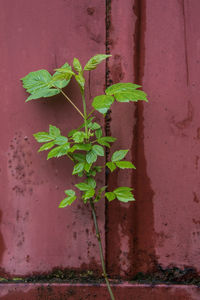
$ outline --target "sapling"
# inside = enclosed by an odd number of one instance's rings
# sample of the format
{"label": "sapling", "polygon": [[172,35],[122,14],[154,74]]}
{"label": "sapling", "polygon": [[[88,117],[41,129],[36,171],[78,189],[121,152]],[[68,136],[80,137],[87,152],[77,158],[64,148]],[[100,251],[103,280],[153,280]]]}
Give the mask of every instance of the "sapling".
{"label": "sapling", "polygon": [[[46,70],[40,70],[30,73],[22,79],[23,86],[30,95],[25,102],[36,99],[42,98],[48,98],[61,93],[83,119],[83,123],[77,128],[69,132],[67,136],[62,135],[60,129],[55,126],[49,125],[49,131],[34,133],[36,141],[43,144],[38,151],[49,151],[46,159],[57,158],[63,156],[68,157],[74,164],[72,175],[82,178],[81,182],[75,184],[74,189],[68,189],[64,191],[66,197],[58,204],[61,209],[73,204],[77,197],[76,193],[79,189],[78,198],[86,204],[88,203],[92,213],[100,253],[100,257],[103,273],[111,299],[115,299],[108,278],[105,265],[101,239],[94,205],[104,197],[109,201],[117,200],[125,203],[135,200],[132,192],[132,188],[127,186],[119,187],[112,191],[108,191],[106,186],[98,187],[95,180],[98,173],[103,172],[107,168],[113,173],[116,168],[125,169],[136,169],[132,162],[124,160],[129,150],[125,149],[115,151],[111,156],[111,160],[104,163],[104,165],[99,165],[99,157],[105,157],[105,147],[110,148],[111,144],[115,142],[116,138],[104,135],[101,125],[95,119],[95,110],[104,117],[115,100],[120,103],[127,102],[136,102],[140,100],[148,101],[145,93],[139,89],[142,86],[131,83],[119,83],[111,85],[105,90],[105,94],[96,96],[92,102],[92,107],[88,113],[88,108],[89,104],[86,104],[85,93],[85,72],[93,70],[103,61],[112,55],[98,54],[90,59],[83,68],[79,60],[74,58],[72,67],[67,62],[62,66],[54,71],[56,72],[52,75]],[[78,84],[82,98],[82,102],[83,110],[79,109],[66,93],[63,89],[67,86],[73,76]]]}

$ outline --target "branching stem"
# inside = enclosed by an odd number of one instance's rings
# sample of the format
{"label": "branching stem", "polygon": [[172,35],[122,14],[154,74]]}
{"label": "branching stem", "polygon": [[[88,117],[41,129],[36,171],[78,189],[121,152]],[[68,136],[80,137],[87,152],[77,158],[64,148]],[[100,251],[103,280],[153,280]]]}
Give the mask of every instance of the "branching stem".
{"label": "branching stem", "polygon": [[78,108],[71,100],[64,92],[63,90],[57,87],[56,88],[60,90],[60,91],[63,95],[70,103],[77,111],[82,117],[83,119],[84,117],[84,116],[80,110]]}
{"label": "branching stem", "polygon": [[86,104],[84,92],[85,91],[81,90],[82,100],[83,104],[84,118],[85,123],[84,121],[85,125],[85,132],[88,139],[88,132],[87,117],[87,113]]}
{"label": "branching stem", "polygon": [[109,293],[112,300],[115,300],[115,298],[112,291],[107,275],[106,270],[104,259],[103,252],[102,244],[101,239],[100,233],[97,220],[94,204],[92,199],[90,199],[90,205],[92,210],[92,214],[95,228],[97,240],[98,240],[100,255],[101,263],[103,272],[103,276],[104,276]]}

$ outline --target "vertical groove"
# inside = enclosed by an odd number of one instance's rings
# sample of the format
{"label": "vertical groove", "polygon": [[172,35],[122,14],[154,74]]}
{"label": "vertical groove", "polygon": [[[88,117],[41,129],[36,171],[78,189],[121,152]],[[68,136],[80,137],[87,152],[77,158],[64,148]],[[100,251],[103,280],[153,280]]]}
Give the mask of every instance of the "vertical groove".
{"label": "vertical groove", "polygon": [[[110,45],[109,40],[110,36],[109,31],[110,33],[111,19],[111,0],[105,0],[106,8],[105,24],[106,28],[106,44],[105,42],[106,48],[105,46],[106,54],[110,54]],[[108,217],[107,208],[108,204],[106,200],[105,203],[105,259],[106,271],[107,269],[108,262],[107,255],[108,243],[107,238],[108,238],[107,234],[108,222]],[[110,135],[110,122],[111,120],[110,115],[110,111],[106,114],[105,121],[105,133],[106,135]],[[106,61],[105,86],[106,88],[111,84],[109,67],[108,65],[108,61]],[[106,167],[105,172],[105,184],[107,187],[108,183],[108,171]],[[107,147],[106,152],[106,163],[108,160],[109,150]]]}
{"label": "vertical groove", "polygon": [[[150,178],[148,177],[147,170],[147,165],[144,147],[144,108],[143,103],[137,103],[135,113],[136,125],[134,129],[134,133],[132,151],[134,157],[136,157],[136,172],[133,173],[132,183],[135,189],[136,200],[134,214],[134,247],[133,251],[134,255],[134,273],[141,272],[148,272],[152,270],[155,263],[154,236],[153,201],[154,190],[152,190]],[[135,83],[143,85],[142,84],[144,74],[145,56],[145,42],[146,20],[146,0],[137,0],[135,3],[134,11],[137,18],[135,29],[134,69],[135,75]]]}

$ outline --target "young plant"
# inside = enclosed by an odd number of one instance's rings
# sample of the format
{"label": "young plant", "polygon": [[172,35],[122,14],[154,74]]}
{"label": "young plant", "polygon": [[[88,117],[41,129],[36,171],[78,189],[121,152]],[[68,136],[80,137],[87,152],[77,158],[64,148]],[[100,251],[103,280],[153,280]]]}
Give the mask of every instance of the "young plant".
{"label": "young plant", "polygon": [[[69,103],[73,106],[77,113],[81,115],[83,122],[79,127],[69,132],[67,136],[62,135],[60,129],[55,126],[49,125],[49,132],[40,132],[33,134],[38,143],[44,143],[37,151],[48,151],[47,159],[67,156],[74,164],[72,175],[83,178],[81,182],[75,184],[75,190],[69,189],[64,191],[65,197],[60,203],[59,207],[64,208],[72,204],[76,199],[76,189],[80,191],[81,195],[80,197],[83,202],[90,204],[91,209],[98,242],[103,273],[111,299],[115,299],[112,291],[110,285],[106,271],[100,234],[95,209],[95,203],[106,197],[109,202],[115,199],[122,202],[135,201],[132,191],[132,187],[119,187],[112,191],[106,191],[107,186],[97,187],[95,179],[99,172],[103,172],[106,167],[112,172],[117,168],[124,169],[135,169],[135,166],[130,161],[124,160],[129,150],[125,149],[115,151],[112,155],[111,160],[100,166],[97,160],[101,157],[105,157],[105,147],[110,147],[113,142],[117,139],[114,137],[103,135],[103,131],[101,125],[95,121],[94,111],[100,112],[104,117],[115,100],[120,103],[127,102],[136,102],[139,100],[147,101],[146,94],[138,88],[142,87],[132,83],[118,83],[110,86],[105,90],[105,94],[97,96],[93,99],[92,105],[92,109],[88,114],[85,96],[85,72],[93,70],[103,61],[111,55],[98,54],[91,58],[83,68],[79,60],[74,57],[73,64],[73,68],[66,62],[63,66],[55,70],[56,72],[52,75],[46,70],[40,70],[30,73],[22,79],[23,86],[30,95],[25,102],[43,97],[48,98],[61,93]],[[67,95],[63,90],[68,84],[73,76],[79,85],[82,100],[83,110],[81,111]]]}

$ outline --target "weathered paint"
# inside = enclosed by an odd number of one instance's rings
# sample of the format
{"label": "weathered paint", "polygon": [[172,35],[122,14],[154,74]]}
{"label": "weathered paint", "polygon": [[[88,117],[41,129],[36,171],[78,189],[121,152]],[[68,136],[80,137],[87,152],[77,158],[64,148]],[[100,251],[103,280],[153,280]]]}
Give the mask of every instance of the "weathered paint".
{"label": "weathered paint", "polygon": [[[148,105],[144,105],[143,117],[144,133],[144,151],[147,164],[147,171],[153,192],[153,214],[155,235],[153,235],[157,263],[163,267],[176,266],[180,268],[192,267],[200,272],[200,217],[200,208],[199,197],[200,193],[199,164],[200,143],[198,134],[200,121],[200,75],[199,61],[200,57],[200,44],[199,17],[200,1],[174,1],[146,1],[145,61],[144,68],[143,84],[149,95],[150,101]],[[142,229],[137,233],[142,236]]]}
{"label": "weathered paint", "polygon": [[[149,96],[149,104],[123,104],[113,105],[111,113],[106,123],[106,131],[119,139],[112,151],[119,148],[130,148],[129,157],[137,166],[137,171],[118,171],[107,177],[110,190],[119,185],[131,185],[135,188],[136,202],[129,204],[121,204],[114,201],[106,206],[106,262],[109,275],[127,277],[130,281],[137,272],[151,273],[153,279],[160,271],[164,274],[172,272],[171,281],[183,271],[190,282],[195,279],[197,284],[200,263],[199,176],[200,141],[199,110],[199,75],[200,49],[199,16],[200,4],[199,0],[147,0],[107,1],[107,38],[105,42],[105,15],[106,9],[104,1],[32,1],[18,0],[16,4],[10,0],[0,3],[0,27],[1,95],[4,102],[1,112],[1,158],[0,263],[4,275],[24,276],[34,273],[43,273],[51,271],[55,267],[74,269],[99,269],[99,258],[90,214],[87,209],[78,204],[65,210],[60,210],[56,207],[63,196],[63,190],[72,186],[75,182],[71,175],[72,164],[62,159],[45,162],[45,154],[36,154],[37,146],[32,137],[32,133],[48,129],[48,124],[57,124],[66,132],[65,119],[71,128],[80,121],[71,108],[61,97],[57,97],[57,101],[41,101],[24,105],[25,94],[18,80],[32,70],[47,68],[51,71],[65,62],[66,57],[71,62],[73,56],[81,57],[83,63],[92,55],[106,50],[113,55],[107,66],[107,84],[123,81],[133,81],[141,84]],[[0,295],[3,300],[20,299],[64,299],[66,295],[72,299],[107,299],[108,295],[105,285],[57,284],[18,284],[1,284]],[[193,299],[199,299],[199,290],[193,286],[171,286],[165,285],[153,287],[145,285],[125,284],[113,287],[118,299]],[[91,98],[95,95],[102,92],[105,79],[105,70],[103,64],[90,81],[90,85],[87,91]],[[97,207],[101,230],[104,236],[104,205]],[[79,98],[74,81],[70,86],[70,94],[78,104]],[[187,273],[189,266],[193,272]]]}
{"label": "weathered paint", "polygon": [[[75,182],[75,178],[71,177],[72,163],[64,158],[46,160],[46,153],[36,153],[39,146],[32,136],[35,132],[48,130],[48,124],[56,125],[62,129],[65,134],[81,122],[80,118],[73,109],[61,96],[48,100],[39,100],[25,105],[26,94],[19,79],[31,71],[47,68],[50,72],[67,61],[71,64],[73,57],[80,57],[81,63],[86,63],[89,58],[97,53],[104,53],[105,35],[104,17],[105,11],[105,5],[103,1],[58,1],[40,0],[32,1],[20,0],[16,2],[9,0],[0,4],[0,59],[1,97],[2,101],[0,134],[1,138],[1,166],[0,239],[0,265],[4,272],[13,276],[23,276],[34,273],[49,272],[53,267],[82,269],[99,269],[98,251],[90,210],[78,201],[71,208],[59,209],[58,205],[64,196],[64,190],[72,187]],[[103,64],[93,73],[87,93],[91,98],[103,91],[105,79],[105,65]],[[76,82],[71,82],[68,93],[79,107],[82,106]],[[97,206],[102,237],[104,242],[104,206],[103,202]],[[104,175],[98,179],[100,184],[104,185]]]}
{"label": "weathered paint", "polygon": [[[199,251],[200,247],[199,230],[199,154],[200,150],[199,139],[199,42],[200,38],[198,12],[200,8],[200,1],[132,1],[122,2],[111,0],[110,18],[111,24],[109,30],[110,51],[114,56],[109,65],[110,79],[115,82],[116,74],[128,74],[121,78],[116,78],[125,81],[129,80],[141,84],[149,96],[149,104],[137,104],[135,112],[133,108],[127,103],[124,108],[119,105],[112,108],[110,127],[111,134],[118,136],[119,144],[121,148],[132,145],[132,159],[136,164],[137,170],[132,172],[119,172],[109,176],[109,184],[111,189],[120,184],[131,184],[135,189],[136,203],[127,206],[113,202],[108,209],[107,224],[108,228],[107,241],[107,263],[111,274],[129,277],[138,272],[154,272],[160,268],[166,269],[173,266],[181,268],[191,267],[199,271]],[[122,56],[119,73],[119,64],[115,59],[120,52]],[[116,245],[113,251],[113,239]],[[128,65],[132,70],[126,69]]]}
{"label": "weathered paint", "polygon": [[[47,299],[50,300],[79,300],[83,299],[92,300],[92,299],[99,300],[109,300],[110,298],[108,295],[105,284],[98,285],[86,284],[74,284],[70,283],[66,284],[38,284],[11,284],[7,285],[1,284],[0,295],[0,299],[5,300],[36,300],[34,299],[41,300]],[[123,284],[112,285],[113,290],[115,294],[116,300],[125,300],[123,299],[132,300],[138,299],[143,300],[170,300],[199,300],[200,292],[198,288],[194,286],[176,285],[171,286],[169,285],[156,285],[158,286],[144,285],[121,283]]]}

